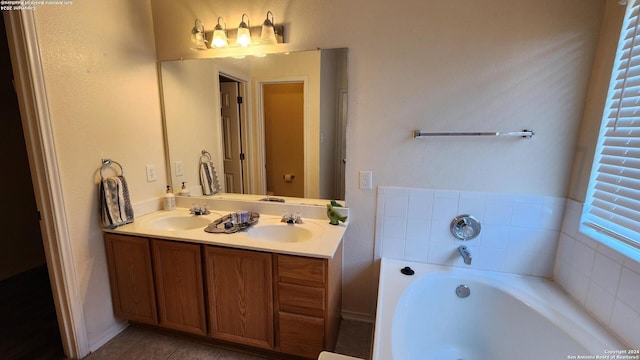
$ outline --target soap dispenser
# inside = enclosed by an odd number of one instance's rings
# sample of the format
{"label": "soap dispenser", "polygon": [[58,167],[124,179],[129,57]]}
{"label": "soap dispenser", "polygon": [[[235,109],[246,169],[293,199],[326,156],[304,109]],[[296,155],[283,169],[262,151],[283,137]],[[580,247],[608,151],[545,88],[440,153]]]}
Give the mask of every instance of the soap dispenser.
{"label": "soap dispenser", "polygon": [[178,195],[185,196],[190,196],[190,190],[186,188],[185,182],[182,182],[182,186],[180,192],[179,191]]}
{"label": "soap dispenser", "polygon": [[163,197],[163,209],[166,210],[174,210],[176,205],[175,204],[175,196],[171,191],[170,185],[167,185],[166,189],[166,193]]}

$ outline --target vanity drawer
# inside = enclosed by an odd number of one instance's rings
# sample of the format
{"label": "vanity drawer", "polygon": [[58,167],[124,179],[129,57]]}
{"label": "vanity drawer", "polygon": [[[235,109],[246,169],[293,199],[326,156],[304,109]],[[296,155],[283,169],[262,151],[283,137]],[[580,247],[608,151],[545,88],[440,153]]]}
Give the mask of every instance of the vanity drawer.
{"label": "vanity drawer", "polygon": [[325,292],[324,288],[312,287],[292,284],[280,283],[278,285],[279,301],[279,309],[286,312],[323,317],[325,308]]}
{"label": "vanity drawer", "polygon": [[320,259],[283,255],[277,255],[278,277],[278,281],[282,283],[298,284],[302,285],[324,287],[326,280],[326,263],[324,259]]}

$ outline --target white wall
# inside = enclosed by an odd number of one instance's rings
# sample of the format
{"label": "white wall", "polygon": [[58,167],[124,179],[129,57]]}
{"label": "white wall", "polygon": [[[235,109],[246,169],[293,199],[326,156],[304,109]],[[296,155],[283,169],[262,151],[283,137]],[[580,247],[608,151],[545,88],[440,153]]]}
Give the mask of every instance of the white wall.
{"label": "white wall", "polygon": [[[152,0],[158,59],[211,56],[211,52],[193,52],[186,38],[196,16],[211,26],[222,15],[231,29],[245,11],[254,24],[261,22],[268,9],[274,13],[276,22],[285,22],[285,37],[293,49],[349,47],[349,97],[347,145],[346,200],[351,209],[350,224],[345,240],[343,308],[355,315],[372,316],[375,306],[374,240],[376,191],[358,190],[358,170],[372,170],[375,184],[446,190],[513,193],[560,197],[566,196],[573,151],[585,100],[587,84],[604,7],[603,0],[560,0],[421,1],[413,0],[387,1],[263,1],[249,0],[228,2]],[[411,130],[448,131],[480,130],[497,131],[514,131],[532,127],[537,135],[531,140],[462,138],[411,140]]]}
{"label": "white wall", "polygon": [[[135,212],[143,208],[157,208],[160,202],[155,198],[163,193],[166,176],[158,82],[150,5],[148,1],[112,0],[108,1],[75,1],[70,6],[40,6],[34,11],[54,137],[56,154],[62,180],[64,204],[77,279],[78,278],[90,348],[94,350],[112,337],[120,323],[113,317],[102,233],[99,225],[97,188],[98,172],[102,158],[110,158],[120,163],[124,168]],[[155,164],[159,181],[146,183],[145,164]]]}

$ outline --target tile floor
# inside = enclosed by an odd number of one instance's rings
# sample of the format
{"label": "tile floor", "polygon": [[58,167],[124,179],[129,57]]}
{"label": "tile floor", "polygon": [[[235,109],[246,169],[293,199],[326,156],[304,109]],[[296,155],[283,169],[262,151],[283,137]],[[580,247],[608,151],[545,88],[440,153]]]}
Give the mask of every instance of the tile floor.
{"label": "tile floor", "polygon": [[[173,335],[140,327],[131,326],[95,352],[84,359],[89,360],[179,360],[261,360],[268,359],[259,356],[251,355],[219,347],[186,337]],[[342,320],[335,352],[364,359],[369,359],[373,325],[369,323],[347,320]]]}

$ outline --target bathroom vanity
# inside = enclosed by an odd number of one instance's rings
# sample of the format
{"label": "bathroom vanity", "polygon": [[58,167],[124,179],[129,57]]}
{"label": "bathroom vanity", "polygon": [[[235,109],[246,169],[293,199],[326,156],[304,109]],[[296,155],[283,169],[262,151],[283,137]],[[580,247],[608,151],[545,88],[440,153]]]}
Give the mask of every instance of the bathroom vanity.
{"label": "bathroom vanity", "polygon": [[134,322],[209,338],[213,340],[287,356],[316,359],[321,351],[334,349],[340,322],[341,298],[342,238],[346,225],[333,226],[328,224],[328,220],[309,219],[299,226],[281,223],[278,216],[262,215],[254,229],[233,234],[213,234],[205,232],[200,225],[223,213],[218,210],[207,218],[190,216],[185,208],[170,212],[157,212],[142,217],[135,222],[112,230],[105,230],[105,241],[114,311],[116,316]]}

